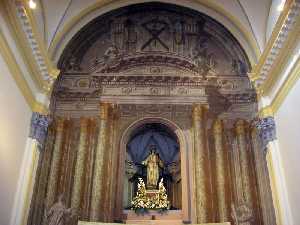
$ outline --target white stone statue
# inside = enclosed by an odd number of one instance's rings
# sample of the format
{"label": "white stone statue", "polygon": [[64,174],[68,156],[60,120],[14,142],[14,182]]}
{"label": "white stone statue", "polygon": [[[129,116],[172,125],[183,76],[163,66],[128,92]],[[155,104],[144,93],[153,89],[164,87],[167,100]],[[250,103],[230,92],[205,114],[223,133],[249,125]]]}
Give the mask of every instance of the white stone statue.
{"label": "white stone statue", "polygon": [[77,216],[75,212],[72,208],[67,208],[64,202],[64,198],[63,195],[59,195],[57,203],[56,201],[47,212],[45,216],[46,225],[73,225],[77,224],[77,220],[78,220]]}
{"label": "white stone statue", "polygon": [[236,207],[235,206],[233,203],[231,206],[231,215],[234,222],[234,225],[252,225],[253,218],[253,214],[251,209],[247,206],[248,205],[244,203],[242,204],[241,204]]}

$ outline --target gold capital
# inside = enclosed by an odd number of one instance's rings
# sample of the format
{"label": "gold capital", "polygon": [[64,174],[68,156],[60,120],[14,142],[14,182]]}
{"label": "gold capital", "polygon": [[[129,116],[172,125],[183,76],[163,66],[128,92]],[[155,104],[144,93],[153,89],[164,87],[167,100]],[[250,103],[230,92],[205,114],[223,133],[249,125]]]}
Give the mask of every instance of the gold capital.
{"label": "gold capital", "polygon": [[110,103],[101,102],[100,105],[100,115],[99,115],[101,120],[106,120],[108,117],[108,115]]}
{"label": "gold capital", "polygon": [[223,129],[223,125],[222,120],[218,119],[216,119],[213,124],[213,130],[215,134],[219,134],[222,133]]}
{"label": "gold capital", "polygon": [[207,107],[203,105],[199,104],[195,104],[193,105],[192,114],[193,118],[199,120],[204,118],[202,117],[204,117],[207,110]]}
{"label": "gold capital", "polygon": [[235,125],[236,134],[239,135],[245,134],[245,121],[241,119],[237,121]]}

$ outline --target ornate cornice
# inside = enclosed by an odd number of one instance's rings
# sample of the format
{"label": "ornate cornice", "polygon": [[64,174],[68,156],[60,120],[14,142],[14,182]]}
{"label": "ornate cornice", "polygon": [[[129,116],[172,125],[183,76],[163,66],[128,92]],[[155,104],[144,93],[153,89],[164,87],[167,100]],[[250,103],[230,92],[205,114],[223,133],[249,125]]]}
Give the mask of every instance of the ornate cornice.
{"label": "ornate cornice", "polygon": [[[31,50],[31,54],[33,55],[33,59],[38,68],[38,74],[42,83],[40,88],[45,92],[49,92],[51,89],[54,81],[59,74],[59,70],[54,67],[49,59],[47,54],[43,43],[40,39],[37,33],[36,29],[37,29],[34,25],[33,19],[30,11],[27,6],[26,2],[22,1],[23,0],[19,0],[12,3],[8,3],[10,11],[10,13],[15,13],[18,21],[12,21],[13,23],[16,22],[20,24],[21,30],[25,35],[28,44]],[[30,56],[26,56],[30,59],[31,61]],[[17,27],[19,26],[14,26]]]}
{"label": "ornate cornice", "polygon": [[292,41],[290,37],[295,36],[291,33],[295,30],[299,29],[298,24],[299,26],[300,0],[291,0],[286,2],[285,8],[278,20],[270,38],[263,53],[260,58],[259,62],[254,68],[250,75],[250,77],[253,83],[260,95],[264,92],[269,83],[274,79],[274,68],[280,66],[277,62],[279,62],[282,57],[284,57],[283,52],[286,51],[285,47]]}

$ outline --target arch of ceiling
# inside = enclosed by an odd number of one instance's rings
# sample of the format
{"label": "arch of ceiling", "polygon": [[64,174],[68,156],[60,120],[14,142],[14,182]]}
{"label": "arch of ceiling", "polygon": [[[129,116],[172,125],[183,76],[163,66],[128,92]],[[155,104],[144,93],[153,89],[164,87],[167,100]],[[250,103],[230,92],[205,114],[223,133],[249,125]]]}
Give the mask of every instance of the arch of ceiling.
{"label": "arch of ceiling", "polygon": [[[170,0],[161,0],[157,2],[174,4],[192,9],[205,14],[214,19],[227,28],[230,32],[239,42],[245,51],[252,66],[256,64],[260,55],[260,50],[253,34],[246,29],[239,21],[238,19],[218,5],[209,0],[176,0],[178,1]],[[71,40],[83,27],[94,19],[110,11],[129,5],[140,3],[153,2],[150,0],[109,0],[107,1],[100,1],[84,9],[77,15],[63,26],[55,36],[49,47],[50,58],[57,64],[62,53]]]}

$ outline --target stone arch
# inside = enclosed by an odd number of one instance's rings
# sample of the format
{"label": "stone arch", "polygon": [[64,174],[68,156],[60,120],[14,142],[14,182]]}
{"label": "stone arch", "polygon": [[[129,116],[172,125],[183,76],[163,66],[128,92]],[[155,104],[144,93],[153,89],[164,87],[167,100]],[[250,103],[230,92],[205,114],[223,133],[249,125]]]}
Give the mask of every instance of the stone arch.
{"label": "stone arch", "polygon": [[[177,124],[170,120],[162,117],[144,117],[133,122],[124,130],[121,136],[119,146],[119,154],[118,165],[119,163],[118,176],[117,189],[118,197],[116,198],[116,202],[122,202],[122,198],[123,190],[122,186],[124,177],[123,178],[125,164],[124,163],[125,156],[126,150],[126,146],[129,140],[131,135],[134,131],[136,129],[143,125],[151,123],[159,123],[164,125],[170,129],[174,133],[178,140],[181,160],[182,188],[182,207],[181,212],[183,221],[191,221],[191,204],[192,199],[189,195],[192,191],[192,187],[190,178],[189,169],[188,157],[190,153],[187,151],[192,148],[189,146],[187,138],[183,131]],[[122,207],[120,204],[116,204],[118,217],[121,218],[122,212]]]}

